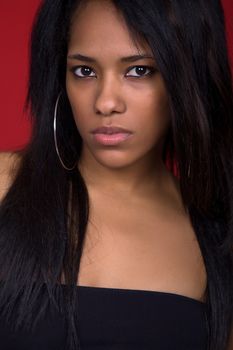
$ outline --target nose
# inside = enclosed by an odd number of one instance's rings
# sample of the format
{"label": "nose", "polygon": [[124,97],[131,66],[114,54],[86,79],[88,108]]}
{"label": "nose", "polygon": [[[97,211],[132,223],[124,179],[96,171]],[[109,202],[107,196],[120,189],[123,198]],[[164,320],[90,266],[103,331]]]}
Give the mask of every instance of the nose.
{"label": "nose", "polygon": [[126,110],[126,103],[123,97],[122,87],[121,86],[120,82],[112,77],[109,77],[104,79],[98,84],[95,102],[95,113],[100,114],[105,116],[109,116],[115,113],[124,113]]}

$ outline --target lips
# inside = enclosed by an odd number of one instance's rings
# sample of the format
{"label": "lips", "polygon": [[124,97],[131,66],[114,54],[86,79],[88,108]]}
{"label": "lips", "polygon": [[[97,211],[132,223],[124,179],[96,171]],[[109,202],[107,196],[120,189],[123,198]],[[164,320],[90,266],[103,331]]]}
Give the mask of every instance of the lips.
{"label": "lips", "polygon": [[126,129],[119,127],[114,126],[108,127],[101,127],[97,128],[92,131],[94,139],[98,144],[105,146],[117,146],[121,144],[122,143],[126,142],[127,139],[131,138],[133,133],[130,131]]}
{"label": "lips", "polygon": [[110,127],[101,127],[97,128],[92,131],[93,134],[105,134],[110,135],[119,133],[132,134],[132,132],[131,131],[120,127],[112,126]]}

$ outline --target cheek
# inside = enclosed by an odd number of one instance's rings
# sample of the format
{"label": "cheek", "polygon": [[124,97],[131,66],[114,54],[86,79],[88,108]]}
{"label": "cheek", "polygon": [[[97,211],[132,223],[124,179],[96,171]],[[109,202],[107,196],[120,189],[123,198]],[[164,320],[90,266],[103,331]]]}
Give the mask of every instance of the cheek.
{"label": "cheek", "polygon": [[78,89],[70,84],[67,84],[66,88],[68,97],[71,107],[76,125],[81,134],[87,127],[88,129],[88,124],[90,120],[91,110],[90,97],[80,89],[79,91],[76,90]]}
{"label": "cheek", "polygon": [[134,108],[138,116],[137,121],[137,128],[140,132],[140,138],[145,142],[149,143],[157,141],[165,135],[170,124],[170,112],[167,95],[165,89],[152,89],[136,97],[139,97],[134,101],[137,101]]}

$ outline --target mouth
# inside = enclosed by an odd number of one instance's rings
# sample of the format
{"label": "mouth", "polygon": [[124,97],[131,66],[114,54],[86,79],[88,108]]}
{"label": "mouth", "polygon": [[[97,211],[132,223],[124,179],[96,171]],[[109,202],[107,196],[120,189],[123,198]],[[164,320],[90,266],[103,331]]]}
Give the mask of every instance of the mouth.
{"label": "mouth", "polygon": [[113,126],[104,126],[97,128],[93,130],[92,131],[93,134],[105,134],[110,135],[114,134],[125,133],[129,134],[132,133],[131,131],[121,127]]}
{"label": "mouth", "polygon": [[106,145],[112,146],[117,145],[125,141],[130,138],[133,134],[132,132],[126,129],[119,127],[114,126],[116,127],[111,126],[113,127],[101,127],[93,130],[92,133],[95,141],[99,144],[108,146]]}
{"label": "mouth", "polygon": [[116,145],[126,140],[130,137],[132,136],[132,134],[126,133],[105,134],[104,134],[103,134],[98,133],[94,134],[94,140],[103,145]]}

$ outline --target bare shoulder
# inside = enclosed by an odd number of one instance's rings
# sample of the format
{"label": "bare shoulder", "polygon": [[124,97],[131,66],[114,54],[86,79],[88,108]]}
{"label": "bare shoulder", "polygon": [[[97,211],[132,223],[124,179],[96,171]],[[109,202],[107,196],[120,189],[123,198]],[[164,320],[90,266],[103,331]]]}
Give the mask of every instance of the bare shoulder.
{"label": "bare shoulder", "polygon": [[232,327],[231,331],[228,345],[227,350],[232,350],[233,348],[233,325],[232,323]]}
{"label": "bare shoulder", "polygon": [[22,158],[22,154],[20,152],[16,151],[17,152],[0,152],[0,201],[1,201],[12,183],[15,176],[19,167]]}

